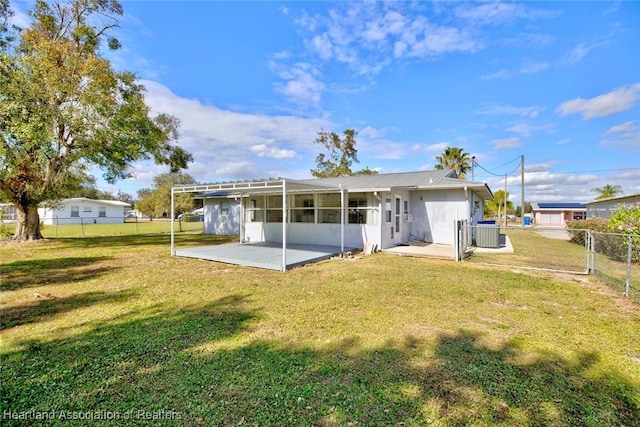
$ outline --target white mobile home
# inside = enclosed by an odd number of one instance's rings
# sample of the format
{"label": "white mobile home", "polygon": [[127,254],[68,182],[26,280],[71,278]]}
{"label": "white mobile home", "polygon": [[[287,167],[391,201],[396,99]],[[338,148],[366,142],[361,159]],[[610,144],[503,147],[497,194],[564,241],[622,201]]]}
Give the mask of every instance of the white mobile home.
{"label": "white mobile home", "polygon": [[420,241],[453,245],[455,238],[455,220],[463,220],[473,225],[482,219],[485,201],[493,199],[493,195],[486,184],[458,179],[455,172],[450,170],[429,171],[301,180],[280,179],[174,187],[174,193],[194,192],[204,199],[205,233],[237,234],[242,243],[268,242],[281,244],[320,245],[348,248],[364,248],[367,242],[382,250],[413,241]]}
{"label": "white mobile home", "polygon": [[124,202],[112,200],[97,200],[81,197],[65,199],[38,208],[40,219],[44,224],[49,225],[103,223],[120,223],[124,222],[125,216],[125,211],[131,208],[130,204]]}

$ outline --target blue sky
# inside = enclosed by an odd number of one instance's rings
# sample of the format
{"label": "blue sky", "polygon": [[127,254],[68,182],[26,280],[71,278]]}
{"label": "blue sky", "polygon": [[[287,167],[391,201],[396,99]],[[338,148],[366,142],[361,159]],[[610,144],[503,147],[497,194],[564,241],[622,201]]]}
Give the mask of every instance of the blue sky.
{"label": "blue sky", "polygon": [[[313,142],[318,131],[356,130],[359,162],[353,169],[369,167],[382,173],[433,169],[436,157],[448,146],[460,147],[476,157],[475,180],[487,182],[494,191],[504,187],[504,173],[513,202],[520,204],[520,155],[525,159],[525,200],[530,201],[590,201],[598,194],[591,190],[606,184],[620,185],[626,195],[640,192],[640,2],[615,2],[312,2],[122,1],[125,11],[116,34],[124,49],[109,56],[115,68],[135,71],[147,89],[147,103],[156,111],[175,115],[182,121],[180,144],[195,156],[188,172],[201,183],[269,177],[308,178],[321,147]],[[153,175],[167,171],[148,162],[132,165],[133,178],[109,186],[100,181],[101,189],[131,192],[150,185]],[[28,3],[13,2],[17,22],[24,21]]]}

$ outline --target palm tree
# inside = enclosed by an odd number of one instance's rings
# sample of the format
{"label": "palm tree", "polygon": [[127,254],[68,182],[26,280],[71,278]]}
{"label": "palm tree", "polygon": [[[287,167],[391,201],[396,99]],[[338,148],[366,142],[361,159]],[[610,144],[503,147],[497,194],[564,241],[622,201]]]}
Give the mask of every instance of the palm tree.
{"label": "palm tree", "polygon": [[447,169],[451,169],[455,171],[460,179],[464,179],[467,172],[471,171],[471,161],[469,153],[464,152],[462,148],[452,147],[447,147],[441,155],[436,157],[438,164],[435,165],[435,169],[440,170]]}
{"label": "palm tree", "polygon": [[617,196],[623,192],[621,186],[607,184],[602,187],[592,189],[593,193],[594,192],[600,193],[598,197],[595,198],[595,200],[605,199]]}

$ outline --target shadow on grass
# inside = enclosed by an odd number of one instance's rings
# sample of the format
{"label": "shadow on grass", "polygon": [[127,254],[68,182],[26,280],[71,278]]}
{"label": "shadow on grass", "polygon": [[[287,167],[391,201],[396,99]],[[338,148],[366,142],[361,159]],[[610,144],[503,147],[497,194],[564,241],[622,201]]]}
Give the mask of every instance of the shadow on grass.
{"label": "shadow on grass", "polygon": [[91,267],[92,264],[96,264],[110,259],[110,257],[101,256],[97,257],[71,257],[48,259],[39,259],[23,260],[0,264],[0,276],[2,280],[0,284],[0,290],[6,291],[17,290],[23,288],[52,285],[59,283],[69,283],[83,281],[113,271],[115,267]]}
{"label": "shadow on grass", "polygon": [[640,409],[637,405],[639,386],[612,370],[603,376],[589,371],[598,358],[596,354],[583,353],[573,361],[554,354],[528,354],[527,362],[517,362],[521,352],[515,344],[492,349],[481,344],[481,336],[468,332],[440,336],[433,344],[407,337],[401,342],[391,342],[377,350],[361,349],[356,338],[318,349],[295,346],[285,341],[243,339],[259,313],[245,308],[247,296],[233,295],[199,308],[174,312],[156,311],[141,319],[116,319],[78,337],[42,342],[22,342],[24,349],[2,355],[4,368],[0,370],[0,401],[5,411],[109,411],[122,414],[132,410],[160,414],[160,423],[180,425],[373,425],[424,425],[435,423],[447,425],[640,425]]}
{"label": "shadow on grass", "polygon": [[130,297],[134,294],[128,290],[116,293],[92,292],[74,295],[69,297],[59,298],[51,294],[46,294],[42,295],[38,294],[34,295],[35,301],[27,304],[0,309],[0,330],[7,329],[17,326],[34,322],[46,320],[50,317],[65,312],[99,303],[115,303],[122,302]]}

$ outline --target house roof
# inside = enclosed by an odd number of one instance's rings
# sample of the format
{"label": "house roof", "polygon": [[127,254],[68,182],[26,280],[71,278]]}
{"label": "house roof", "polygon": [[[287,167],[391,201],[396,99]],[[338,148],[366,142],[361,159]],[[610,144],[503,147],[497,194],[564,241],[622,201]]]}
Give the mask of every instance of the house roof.
{"label": "house roof", "polygon": [[493,195],[488,186],[484,183],[459,179],[453,170],[435,170],[433,171],[426,171],[368,175],[360,175],[340,177],[307,179],[308,180],[286,180],[282,179],[189,186],[177,186],[173,188],[177,192],[198,191],[207,192],[200,197],[210,197],[237,194],[252,194],[282,191],[282,183],[286,181],[287,191],[292,192],[325,191],[337,191],[341,188],[350,192],[373,191],[413,190],[426,190],[469,189],[478,193],[485,200],[492,199]]}
{"label": "house roof", "polygon": [[537,203],[531,203],[532,210],[586,210],[586,206],[584,204],[575,202],[541,202]]}
{"label": "house roof", "polygon": [[115,200],[102,200],[92,199],[84,197],[80,197],[76,198],[71,198],[63,199],[57,202],[57,204],[82,203],[90,203],[109,206],[118,207],[132,207],[129,203],[124,202]]}
{"label": "house roof", "polygon": [[584,204],[588,206],[600,204],[609,204],[612,202],[616,203],[633,202],[637,201],[640,202],[640,194],[635,194],[631,195],[626,195],[613,197],[602,199],[594,200],[590,202]]}

